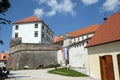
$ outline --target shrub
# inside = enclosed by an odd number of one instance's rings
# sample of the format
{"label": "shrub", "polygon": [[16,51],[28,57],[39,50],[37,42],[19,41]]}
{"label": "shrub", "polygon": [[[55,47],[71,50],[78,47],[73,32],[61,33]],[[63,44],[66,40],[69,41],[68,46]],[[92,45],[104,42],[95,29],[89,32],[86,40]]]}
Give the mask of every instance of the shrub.
{"label": "shrub", "polygon": [[44,69],[46,67],[42,64],[41,64],[35,69]]}
{"label": "shrub", "polygon": [[40,69],[49,68],[55,68],[60,67],[60,65],[56,63],[55,64],[43,65],[44,64],[39,65],[36,69]]}
{"label": "shrub", "polygon": [[46,67],[47,68],[55,68],[60,67],[60,65],[56,63],[55,64],[51,64]]}
{"label": "shrub", "polygon": [[13,70],[13,68],[7,68],[7,70]]}

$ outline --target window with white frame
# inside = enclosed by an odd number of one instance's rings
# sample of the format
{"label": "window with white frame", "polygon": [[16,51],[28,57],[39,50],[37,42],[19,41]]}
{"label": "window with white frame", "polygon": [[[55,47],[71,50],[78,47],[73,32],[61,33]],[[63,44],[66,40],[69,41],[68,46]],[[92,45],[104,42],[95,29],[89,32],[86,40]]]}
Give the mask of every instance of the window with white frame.
{"label": "window with white frame", "polygon": [[36,22],[35,27],[36,28],[38,28],[38,24]]}
{"label": "window with white frame", "polygon": [[19,28],[19,26],[17,24],[15,27],[15,30],[18,30]]}
{"label": "window with white frame", "polygon": [[84,40],[84,36],[82,36],[82,40]]}
{"label": "window with white frame", "polygon": [[34,33],[34,37],[38,37],[38,31],[35,31]]}
{"label": "window with white frame", "polygon": [[46,37],[45,36],[43,31],[42,34],[42,38]]}
{"label": "window with white frame", "polygon": [[18,38],[18,33],[15,33],[15,38]]}

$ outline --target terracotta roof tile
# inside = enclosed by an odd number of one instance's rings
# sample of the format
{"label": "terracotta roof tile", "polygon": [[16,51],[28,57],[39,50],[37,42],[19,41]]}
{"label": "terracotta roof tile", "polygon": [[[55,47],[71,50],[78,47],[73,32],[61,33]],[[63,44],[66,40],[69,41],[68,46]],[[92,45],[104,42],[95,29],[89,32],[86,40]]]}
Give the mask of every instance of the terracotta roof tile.
{"label": "terracotta roof tile", "polygon": [[61,36],[55,36],[54,38],[54,42],[59,42],[63,41],[64,37],[64,35],[59,35]]}
{"label": "terracotta roof tile", "polygon": [[98,29],[100,25],[99,24],[96,24],[89,26],[75,31],[74,32],[70,32],[70,34],[72,37],[76,37],[82,35],[94,32]]}
{"label": "terracotta roof tile", "polygon": [[0,53],[0,61],[6,60],[4,61],[8,60],[9,56],[9,54],[6,54]]}
{"label": "terracotta roof tile", "polygon": [[15,24],[25,23],[36,22],[41,22],[43,20],[41,20],[35,16],[31,16],[26,18],[25,18],[16,22],[12,23]]}
{"label": "terracotta roof tile", "polygon": [[[74,31],[69,33],[71,36],[72,37],[76,37],[86,34],[94,32],[98,29],[100,25],[99,24],[95,24],[90,26]],[[57,35],[54,39],[54,42],[58,42],[63,41],[65,34],[62,35],[58,36]]]}
{"label": "terracotta roof tile", "polygon": [[109,17],[103,24],[96,32],[92,38],[89,42],[87,46],[88,47],[89,47],[93,46],[107,43],[120,40],[120,12],[118,12],[114,14]]}

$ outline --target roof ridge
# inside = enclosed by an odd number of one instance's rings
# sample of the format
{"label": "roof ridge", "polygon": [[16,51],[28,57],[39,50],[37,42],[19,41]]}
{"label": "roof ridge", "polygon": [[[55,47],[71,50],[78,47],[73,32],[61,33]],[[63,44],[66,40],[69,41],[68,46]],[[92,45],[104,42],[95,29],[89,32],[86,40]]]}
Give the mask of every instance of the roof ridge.
{"label": "roof ridge", "polygon": [[41,19],[40,19],[34,15],[27,17],[17,21],[12,24],[16,24],[25,23],[36,22],[41,22],[43,20]]}
{"label": "roof ridge", "polygon": [[70,32],[70,34],[72,37],[76,37],[82,35],[89,33],[95,32],[98,28],[100,26],[97,22],[96,24],[91,25],[80,29],[72,32]]}
{"label": "roof ridge", "polygon": [[[93,24],[89,26],[83,27],[77,30],[73,31],[73,32],[81,30],[92,27],[96,25],[101,25],[97,23],[95,24]],[[69,33],[70,33],[70,32],[69,31]]]}

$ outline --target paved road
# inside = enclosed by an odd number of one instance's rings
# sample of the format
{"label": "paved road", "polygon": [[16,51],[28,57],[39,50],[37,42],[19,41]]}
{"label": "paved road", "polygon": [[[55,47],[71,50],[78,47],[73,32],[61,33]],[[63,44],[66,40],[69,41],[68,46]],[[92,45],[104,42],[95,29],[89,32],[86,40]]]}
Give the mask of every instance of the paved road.
{"label": "paved road", "polygon": [[89,78],[90,77],[70,77],[58,75],[48,73],[46,72],[50,69],[41,69],[37,70],[23,70],[13,71],[9,72],[12,74],[10,74],[8,79],[4,79],[7,80],[94,80]]}

